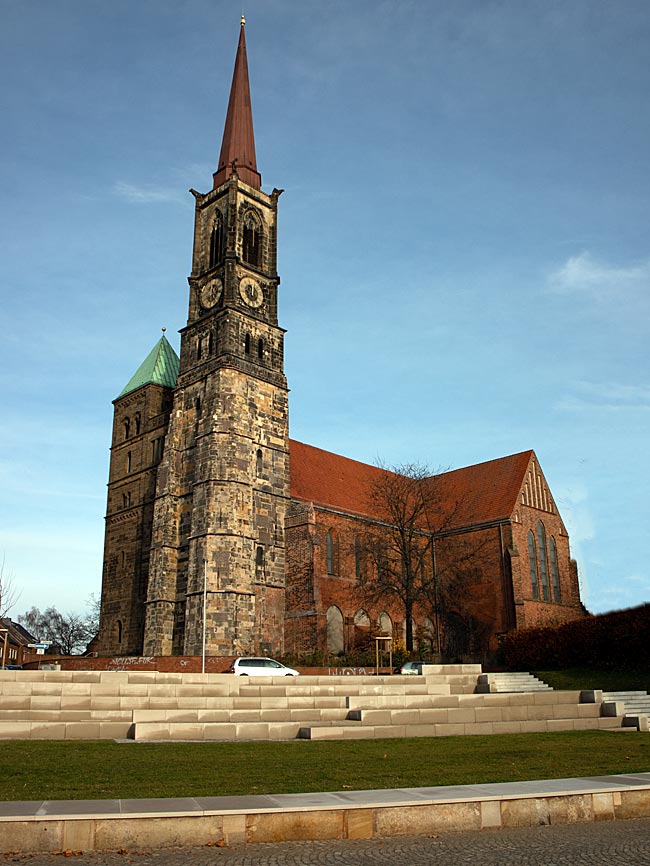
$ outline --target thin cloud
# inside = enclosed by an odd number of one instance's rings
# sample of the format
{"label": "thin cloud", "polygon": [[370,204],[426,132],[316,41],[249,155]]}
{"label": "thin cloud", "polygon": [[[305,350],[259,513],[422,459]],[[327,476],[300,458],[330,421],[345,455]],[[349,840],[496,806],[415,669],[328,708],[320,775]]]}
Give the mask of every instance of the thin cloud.
{"label": "thin cloud", "polygon": [[573,384],[573,393],[564,395],[555,405],[555,410],[576,412],[597,410],[611,412],[650,411],[650,385],[642,384],[626,384],[614,382],[595,382],[579,381]]}
{"label": "thin cloud", "polygon": [[605,300],[623,298],[647,290],[650,285],[650,261],[624,266],[615,266],[599,260],[587,250],[569,258],[562,266],[550,274],[548,284],[549,290],[561,294],[579,294],[586,295],[598,300]]}
{"label": "thin cloud", "polygon": [[114,185],[113,190],[116,195],[134,204],[145,204],[167,202],[178,202],[179,198],[178,189],[169,189],[150,187],[147,188],[127,183],[123,181],[117,181]]}

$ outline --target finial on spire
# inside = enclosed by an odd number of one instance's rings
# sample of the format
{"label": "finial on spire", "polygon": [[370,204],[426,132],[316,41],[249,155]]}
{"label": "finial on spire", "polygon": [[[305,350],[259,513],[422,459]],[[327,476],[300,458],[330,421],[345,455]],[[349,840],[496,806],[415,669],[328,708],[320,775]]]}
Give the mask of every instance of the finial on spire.
{"label": "finial on spire", "polygon": [[242,9],[241,21],[241,23],[240,21],[242,27],[244,26],[246,22],[244,12]]}
{"label": "finial on spire", "polygon": [[163,333],[163,335],[166,331],[167,330],[166,327],[163,326],[161,329]]}

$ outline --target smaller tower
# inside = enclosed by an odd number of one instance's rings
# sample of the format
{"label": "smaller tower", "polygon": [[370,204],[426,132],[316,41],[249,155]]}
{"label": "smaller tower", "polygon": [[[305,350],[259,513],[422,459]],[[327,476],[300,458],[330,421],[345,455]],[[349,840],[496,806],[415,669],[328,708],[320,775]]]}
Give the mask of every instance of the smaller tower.
{"label": "smaller tower", "polygon": [[108,486],[99,641],[100,655],[138,655],[142,652],[144,615],[157,470],[162,456],[179,364],[179,359],[164,334],[114,401],[114,416]]}

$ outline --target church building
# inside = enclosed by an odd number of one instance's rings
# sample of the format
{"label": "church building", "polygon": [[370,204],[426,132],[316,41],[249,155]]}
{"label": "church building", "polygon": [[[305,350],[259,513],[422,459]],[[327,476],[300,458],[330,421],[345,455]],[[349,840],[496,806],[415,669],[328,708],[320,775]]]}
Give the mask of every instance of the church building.
{"label": "church building", "polygon": [[364,554],[369,531],[387,523],[369,494],[392,473],[289,439],[288,394],[283,355],[283,330],[278,320],[277,217],[281,189],[263,192],[256,159],[243,18],[221,149],[211,191],[195,192],[195,222],[187,324],[181,331],[180,359],[164,334],[114,402],[98,649],[101,655],[201,655],[204,644],[207,655],[339,653],[363,645],[370,635],[387,634],[448,655],[483,655],[495,649],[500,633],[533,625],[559,623],[584,615],[567,533],[534,452],[528,451],[435,476],[436,519],[418,527],[435,593],[406,608],[396,599],[367,592],[367,571],[379,567]]}

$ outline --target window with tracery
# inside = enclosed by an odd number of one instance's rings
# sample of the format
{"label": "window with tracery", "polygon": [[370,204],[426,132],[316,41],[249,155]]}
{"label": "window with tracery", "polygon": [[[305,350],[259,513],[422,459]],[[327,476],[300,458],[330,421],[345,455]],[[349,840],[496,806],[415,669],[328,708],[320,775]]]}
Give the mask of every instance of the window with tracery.
{"label": "window with tracery", "polygon": [[535,540],[532,530],[528,532],[528,547],[529,561],[532,595],[535,599],[539,598],[539,588],[537,570],[537,558]]}
{"label": "window with tracery", "polygon": [[555,538],[551,535],[549,542],[549,553],[551,573],[551,580],[553,595],[553,599],[556,603],[560,601],[560,588],[558,564],[556,543]]}
{"label": "window with tracery", "polygon": [[223,258],[225,234],[224,229],[223,217],[220,211],[216,211],[215,220],[211,233],[210,240],[209,268],[211,268],[220,263]]}
{"label": "window with tracery", "polygon": [[543,598],[546,602],[550,600],[548,567],[546,545],[546,535],[543,523],[540,520],[537,525],[537,533],[540,573],[542,593]]}
{"label": "window with tracery", "polygon": [[244,218],[242,244],[242,257],[244,262],[255,267],[260,267],[261,259],[261,230],[259,222],[253,213],[249,212]]}

